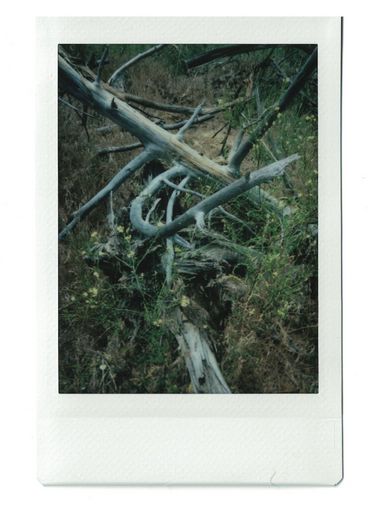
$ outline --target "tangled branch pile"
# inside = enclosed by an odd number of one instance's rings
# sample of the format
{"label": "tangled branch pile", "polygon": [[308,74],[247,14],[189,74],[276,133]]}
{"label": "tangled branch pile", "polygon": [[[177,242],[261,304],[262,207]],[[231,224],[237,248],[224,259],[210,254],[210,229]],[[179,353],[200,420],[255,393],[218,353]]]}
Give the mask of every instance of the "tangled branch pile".
{"label": "tangled branch pile", "polygon": [[250,392],[315,392],[317,388],[317,223],[316,86],[317,49],[309,46],[234,46],[220,47],[159,45],[151,47],[123,46],[69,46],[59,48],[59,182],[60,234],[60,391],[65,392],[186,392],[209,393]]}

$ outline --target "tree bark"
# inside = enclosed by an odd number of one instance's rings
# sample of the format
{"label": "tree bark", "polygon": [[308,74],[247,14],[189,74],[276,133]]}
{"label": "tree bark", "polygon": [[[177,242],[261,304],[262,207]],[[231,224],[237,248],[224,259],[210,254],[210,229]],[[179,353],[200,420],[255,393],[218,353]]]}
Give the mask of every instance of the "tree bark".
{"label": "tree bark", "polygon": [[164,179],[188,175],[191,170],[179,165],[161,174],[157,177],[142,191],[138,197],[133,200],[130,211],[130,218],[134,228],[148,237],[166,238],[175,235],[181,230],[196,222],[198,217],[202,217],[207,214],[212,210],[228,202],[243,193],[259,185],[282,175],[286,167],[293,162],[300,158],[296,154],[255,171],[242,177],[203,200],[189,209],[171,222],[163,226],[155,226],[146,222],[143,218],[143,207],[147,199],[155,195],[162,186]]}
{"label": "tree bark", "polygon": [[307,53],[311,52],[315,46],[308,44],[238,44],[236,45],[230,45],[214,49],[192,58],[192,59],[186,61],[186,65],[188,69],[191,69],[210,62],[219,58],[234,56],[235,55],[273,48],[289,46],[292,47],[297,48]]}
{"label": "tree bark", "polygon": [[64,58],[59,55],[59,62],[60,80],[71,95],[95,109],[101,114],[121,126],[139,139],[146,147],[150,146],[163,157],[170,159],[175,158],[204,173],[210,174],[220,180],[229,182],[233,180],[227,168],[218,164],[206,157],[201,155],[186,144],[154,123],[122,101],[100,86],[90,82],[68,64]]}
{"label": "tree bark", "polygon": [[174,312],[173,319],[174,324],[172,330],[178,342],[181,352],[184,357],[191,381],[194,393],[225,394],[229,394],[231,392],[222,374],[215,357],[209,345],[207,333],[189,320],[183,311],[178,307]]}

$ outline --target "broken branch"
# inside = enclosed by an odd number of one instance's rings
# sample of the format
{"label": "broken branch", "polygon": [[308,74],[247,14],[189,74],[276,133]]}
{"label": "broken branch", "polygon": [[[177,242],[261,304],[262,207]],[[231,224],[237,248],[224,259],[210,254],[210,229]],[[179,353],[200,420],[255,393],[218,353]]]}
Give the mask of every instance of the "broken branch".
{"label": "broken branch", "polygon": [[143,59],[164,48],[167,44],[159,44],[154,46],[143,52],[137,55],[121,66],[112,74],[108,81],[108,84],[113,85],[124,72],[130,67],[139,61]]}

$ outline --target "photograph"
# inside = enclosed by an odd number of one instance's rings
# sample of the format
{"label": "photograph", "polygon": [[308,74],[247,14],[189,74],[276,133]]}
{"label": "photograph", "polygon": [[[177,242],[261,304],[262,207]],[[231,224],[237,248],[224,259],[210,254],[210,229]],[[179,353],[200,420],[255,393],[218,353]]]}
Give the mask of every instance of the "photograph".
{"label": "photograph", "polygon": [[58,44],[57,124],[58,128],[58,242],[58,392],[66,394],[319,394],[318,317],[319,291],[318,254],[318,44],[84,44]]}

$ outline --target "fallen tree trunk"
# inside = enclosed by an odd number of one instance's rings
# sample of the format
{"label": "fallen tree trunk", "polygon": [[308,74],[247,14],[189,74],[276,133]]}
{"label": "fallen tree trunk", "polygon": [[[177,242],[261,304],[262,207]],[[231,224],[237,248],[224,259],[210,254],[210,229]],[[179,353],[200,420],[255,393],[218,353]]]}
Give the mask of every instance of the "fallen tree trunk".
{"label": "fallen tree trunk", "polygon": [[152,122],[143,115],[112,94],[95,82],[90,82],[68,64],[66,60],[59,55],[59,62],[60,80],[69,93],[84,103],[92,107],[104,116],[110,119],[135,136],[146,146],[150,146],[159,154],[167,159],[175,158],[204,173],[210,174],[220,180],[229,182],[233,179],[228,169],[203,156],[171,134]]}
{"label": "fallen tree trunk", "polygon": [[194,393],[225,394],[229,394],[231,392],[222,374],[215,357],[209,345],[209,339],[207,334],[204,329],[200,328],[189,320],[179,306],[173,313],[172,326],[172,330],[178,342],[182,354],[184,358],[190,377]]}
{"label": "fallen tree trunk", "polygon": [[[133,150],[137,148],[143,147],[143,144],[138,142],[133,144],[122,146],[112,147],[108,147],[102,148],[97,151],[97,155],[105,155],[110,153],[114,153],[125,152]],[[185,125],[187,121],[185,120],[170,124],[162,124],[161,127],[167,131],[179,129]],[[191,128],[195,127],[196,125],[204,122],[213,118],[215,114],[206,114],[208,115],[203,115],[197,118],[190,127]]]}
{"label": "fallen tree trunk", "polygon": [[[59,55],[59,72],[60,82],[65,90],[86,105],[90,106],[103,115],[138,138],[148,152],[152,157],[161,157],[169,161],[174,160],[184,164],[188,167],[216,178],[224,182],[230,182],[234,180],[233,176],[239,173],[241,163],[256,142],[269,128],[279,112],[285,110],[297,93],[301,89],[316,66],[317,60],[317,49],[315,49],[285,93],[280,99],[277,106],[273,108],[260,125],[245,142],[241,143],[242,131],[237,140],[235,150],[232,150],[228,166],[221,166],[214,161],[200,154],[183,142],[181,135],[172,135],[107,90],[109,86],[102,83],[98,72],[94,82],[90,82],[72,67],[64,56]],[[72,222],[62,232],[60,238],[64,238],[71,231],[81,218],[88,214],[96,205],[106,197],[109,191],[99,193],[88,202],[82,211],[75,212]],[[188,215],[173,221],[172,225],[182,219],[189,219]],[[199,113],[197,109],[193,109],[194,118]],[[189,121],[191,126],[197,118]],[[109,189],[109,182],[104,189]],[[204,113],[202,107],[199,112]],[[139,148],[135,144],[132,148]],[[123,169],[118,174],[124,173]],[[119,185],[126,179],[124,178]]]}

